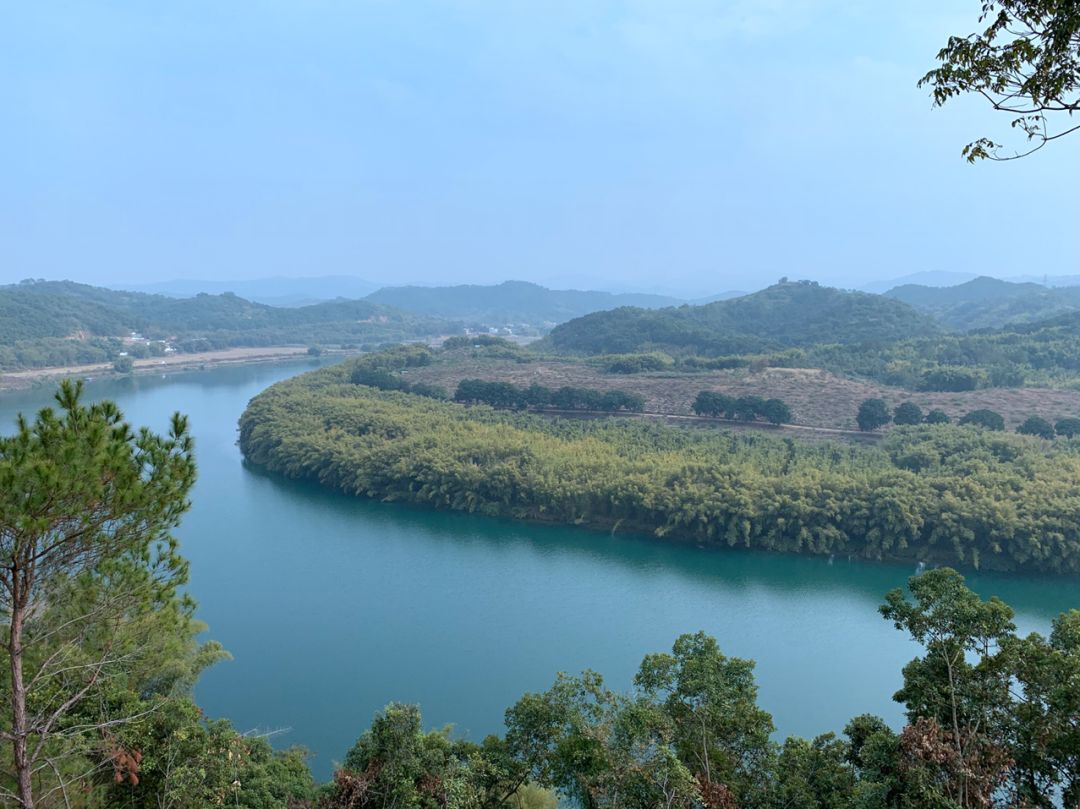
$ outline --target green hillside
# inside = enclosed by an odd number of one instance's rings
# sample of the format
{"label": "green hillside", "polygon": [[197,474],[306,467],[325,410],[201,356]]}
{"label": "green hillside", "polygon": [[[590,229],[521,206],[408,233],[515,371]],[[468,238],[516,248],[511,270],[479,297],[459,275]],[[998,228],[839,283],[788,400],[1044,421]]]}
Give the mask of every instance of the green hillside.
{"label": "green hillside", "polygon": [[600,291],[554,290],[528,282],[508,281],[497,285],[462,285],[442,287],[403,286],[383,288],[366,297],[367,301],[427,315],[447,318],[487,326],[531,326],[540,330],[593,312],[625,306],[639,307],[649,309],[679,304],[678,299],[652,294],[618,294]]}
{"label": "green hillside", "polygon": [[333,301],[293,308],[274,307],[245,300],[230,293],[182,298],[112,290],[69,282],[38,281],[0,287],[0,369],[8,369],[102,361],[113,358],[121,349],[120,339],[134,331],[151,341],[168,340],[178,351],[196,351],[239,346],[384,343],[461,332],[461,324],[402,311],[363,300]]}
{"label": "green hillside", "polygon": [[590,354],[623,353],[655,349],[684,354],[721,355],[756,353],[826,343],[853,344],[890,342],[907,338],[932,335],[941,331],[930,317],[897,300],[867,293],[843,291],[805,282],[783,282],[753,294],[703,305],[649,310],[628,307],[587,315],[556,327],[545,341],[549,348],[559,351]]}
{"label": "green hillside", "polygon": [[1064,287],[1050,288],[1034,283],[1014,283],[984,276],[952,287],[934,287],[911,284],[896,287],[885,294],[889,297],[904,302],[938,319],[948,328],[957,331],[996,327],[1038,321],[1067,312],[1080,310],[1080,287]]}

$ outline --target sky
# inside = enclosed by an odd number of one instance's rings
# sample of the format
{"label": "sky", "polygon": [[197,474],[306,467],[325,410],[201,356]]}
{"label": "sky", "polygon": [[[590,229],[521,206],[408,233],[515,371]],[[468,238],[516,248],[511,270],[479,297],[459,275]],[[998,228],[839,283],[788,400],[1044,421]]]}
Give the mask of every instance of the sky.
{"label": "sky", "polygon": [[490,283],[513,277],[553,285],[699,294],[756,287],[786,275],[850,287],[921,271],[948,270],[1005,276],[1080,273],[1069,239],[1076,227],[1080,135],[1015,163],[968,165],[959,150],[979,135],[1008,136],[1008,120],[970,99],[933,110],[927,91],[915,85],[949,35],[975,30],[979,0],[547,0],[190,0],[180,3],[11,1],[4,4],[0,51],[0,283],[36,276],[110,285],[171,279],[248,279],[275,276],[355,275],[380,284]]}

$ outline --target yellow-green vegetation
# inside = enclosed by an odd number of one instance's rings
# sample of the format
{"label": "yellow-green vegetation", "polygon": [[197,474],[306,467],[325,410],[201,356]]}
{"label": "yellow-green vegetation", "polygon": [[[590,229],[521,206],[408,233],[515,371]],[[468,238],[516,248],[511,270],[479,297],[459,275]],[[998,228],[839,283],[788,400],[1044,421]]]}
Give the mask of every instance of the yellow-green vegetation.
{"label": "yellow-green vegetation", "polygon": [[1047,442],[1037,438],[989,432],[973,426],[925,425],[897,428],[877,447],[799,442],[776,437],[610,420],[558,419],[441,401],[352,383],[353,362],[282,381],[252,400],[240,423],[240,445],[249,461],[292,478],[312,480],[350,494],[516,518],[642,531],[714,545],[871,558],[913,558],[973,566],[1080,573],[1080,531],[1074,517],[1080,502],[1080,448],[1070,441]]}

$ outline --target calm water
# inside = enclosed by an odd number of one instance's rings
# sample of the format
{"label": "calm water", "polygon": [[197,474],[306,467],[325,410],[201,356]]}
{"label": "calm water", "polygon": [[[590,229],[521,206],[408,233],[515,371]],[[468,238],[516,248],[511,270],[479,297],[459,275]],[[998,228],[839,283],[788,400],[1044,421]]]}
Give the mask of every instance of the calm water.
{"label": "calm water", "polygon": [[[272,478],[244,466],[235,443],[237,420],[248,399],[276,380],[307,370],[307,365],[278,365],[97,382],[87,388],[91,397],[116,399],[132,422],[164,430],[172,410],[190,414],[200,471],[193,508],[179,532],[203,620],[235,658],[204,674],[196,695],[210,716],[227,716],[241,729],[282,730],[278,744],[302,744],[313,751],[316,773],[326,776],[378,709],[391,700],[418,702],[432,727],[454,722],[459,733],[477,740],[501,727],[503,712],[526,690],[546,689],[557,671],[599,670],[613,686],[626,687],[644,654],[667,649],[678,634],[702,629],[716,636],[727,654],[757,659],[761,704],[773,713],[780,732],[808,735],[839,729],[854,714],[873,711],[895,722],[901,714],[889,698],[899,684],[900,668],[917,650],[875,613],[883,592],[904,582],[912,568],[671,546],[653,540],[507,522],[361,501]],[[1053,615],[1080,604],[1080,585],[1066,581],[980,575],[969,580],[983,595],[997,594],[1017,608],[1020,628],[1046,630]],[[50,401],[51,388],[0,396],[0,430],[9,431],[16,411],[32,412]]]}

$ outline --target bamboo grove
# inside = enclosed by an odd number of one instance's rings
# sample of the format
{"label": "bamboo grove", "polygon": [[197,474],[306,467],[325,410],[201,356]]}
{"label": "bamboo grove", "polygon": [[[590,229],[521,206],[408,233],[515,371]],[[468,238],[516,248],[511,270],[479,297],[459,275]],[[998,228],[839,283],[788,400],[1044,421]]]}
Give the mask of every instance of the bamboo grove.
{"label": "bamboo grove", "polygon": [[514,518],[583,525],[615,531],[639,531],[711,545],[877,559],[912,559],[963,566],[1072,574],[1080,572],[1080,531],[1074,517],[1080,502],[1080,445],[1068,439],[1055,442],[952,425],[923,425],[894,429],[878,446],[801,442],[788,438],[612,420],[558,419],[440,401],[351,383],[348,363],[281,382],[253,399],[240,421],[240,446],[249,462],[292,478],[307,479],[355,495]]}

